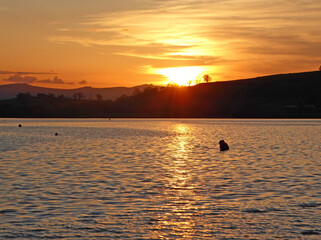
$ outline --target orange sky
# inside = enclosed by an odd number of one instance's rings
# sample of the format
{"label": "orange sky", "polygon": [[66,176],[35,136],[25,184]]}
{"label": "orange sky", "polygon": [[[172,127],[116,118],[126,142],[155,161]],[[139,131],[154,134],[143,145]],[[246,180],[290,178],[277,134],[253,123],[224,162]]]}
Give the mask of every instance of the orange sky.
{"label": "orange sky", "polygon": [[27,0],[0,0],[0,27],[1,31],[0,46],[0,84],[26,82],[33,85],[60,88],[74,88],[84,86],[100,87],[133,86],[144,84],[165,84],[172,81],[182,84],[189,80],[200,80],[200,76],[208,74],[216,81],[246,78],[271,74],[317,70],[321,63],[321,0],[271,0],[267,1],[257,0],[125,0],[118,1],[110,0]]}

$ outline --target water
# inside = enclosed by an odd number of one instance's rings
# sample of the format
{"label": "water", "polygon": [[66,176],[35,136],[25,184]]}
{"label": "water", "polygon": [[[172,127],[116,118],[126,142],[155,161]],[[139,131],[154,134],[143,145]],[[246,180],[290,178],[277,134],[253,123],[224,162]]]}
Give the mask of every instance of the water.
{"label": "water", "polygon": [[[96,119],[0,119],[0,239],[276,239],[321,239],[321,141],[321,120],[257,120],[195,119],[183,120],[157,119],[153,120],[117,119],[108,120]],[[223,138],[230,146],[230,151],[220,152],[218,142]]]}

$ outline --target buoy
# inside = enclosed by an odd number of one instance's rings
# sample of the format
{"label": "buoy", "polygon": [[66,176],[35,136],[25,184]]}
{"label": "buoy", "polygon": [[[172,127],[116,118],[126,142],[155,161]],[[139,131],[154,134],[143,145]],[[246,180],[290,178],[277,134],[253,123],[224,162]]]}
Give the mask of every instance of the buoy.
{"label": "buoy", "polygon": [[224,140],[220,140],[219,143],[220,147],[220,151],[224,151],[229,150],[229,146],[228,145]]}

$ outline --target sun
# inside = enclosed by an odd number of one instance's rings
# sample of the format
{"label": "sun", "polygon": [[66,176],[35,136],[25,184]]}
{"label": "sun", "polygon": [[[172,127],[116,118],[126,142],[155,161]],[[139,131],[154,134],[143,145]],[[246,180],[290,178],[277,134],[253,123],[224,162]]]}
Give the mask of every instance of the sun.
{"label": "sun", "polygon": [[204,68],[202,67],[196,66],[193,66],[189,67],[180,67],[170,68],[158,69],[157,73],[165,76],[170,82],[175,83],[181,86],[194,85],[190,83],[193,81],[204,72]]}

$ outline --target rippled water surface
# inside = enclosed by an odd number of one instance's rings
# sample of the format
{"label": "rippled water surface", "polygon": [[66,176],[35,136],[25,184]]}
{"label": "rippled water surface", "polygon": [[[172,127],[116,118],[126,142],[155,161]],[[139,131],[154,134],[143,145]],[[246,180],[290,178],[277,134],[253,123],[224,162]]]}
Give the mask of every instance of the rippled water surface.
{"label": "rippled water surface", "polygon": [[[203,119],[199,120],[141,119],[113,119],[109,120],[95,119],[0,119],[0,239],[193,239],[321,239],[321,120],[247,120]],[[220,152],[218,143],[223,138],[230,146],[230,151]]]}

